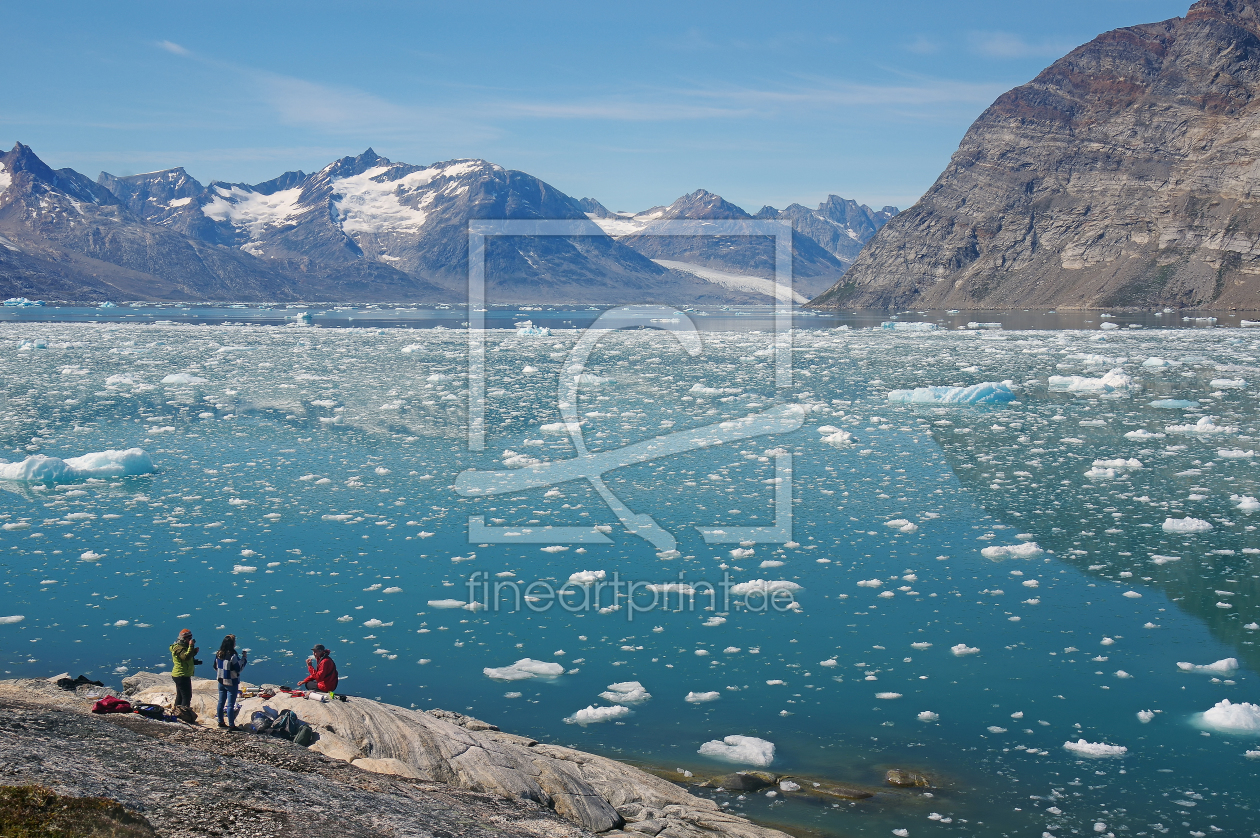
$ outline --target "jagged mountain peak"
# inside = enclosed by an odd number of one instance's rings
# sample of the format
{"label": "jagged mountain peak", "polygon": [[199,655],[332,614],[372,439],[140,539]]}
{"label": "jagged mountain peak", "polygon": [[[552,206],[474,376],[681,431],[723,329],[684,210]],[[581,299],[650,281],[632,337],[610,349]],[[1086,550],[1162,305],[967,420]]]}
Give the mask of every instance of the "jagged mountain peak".
{"label": "jagged mountain peak", "polygon": [[[18,141],[9,152],[0,156],[0,162],[10,183],[5,191],[7,199],[12,200],[20,193],[28,195],[39,194],[63,195],[73,201],[105,206],[120,204],[119,200],[107,189],[99,186],[83,175],[69,168],[53,170],[28,146]],[[33,206],[32,211],[38,212],[38,207]]]}
{"label": "jagged mountain peak", "polygon": [[691,220],[712,219],[747,219],[751,217],[747,212],[716,194],[703,189],[698,189],[692,193],[682,196],[667,207],[661,215],[660,219],[687,219]]}

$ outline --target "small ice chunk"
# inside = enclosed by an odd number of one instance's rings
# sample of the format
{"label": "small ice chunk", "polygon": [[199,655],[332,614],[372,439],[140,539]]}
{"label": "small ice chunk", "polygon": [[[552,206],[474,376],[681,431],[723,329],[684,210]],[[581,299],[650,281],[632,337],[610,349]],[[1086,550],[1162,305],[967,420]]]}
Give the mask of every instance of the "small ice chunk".
{"label": "small ice chunk", "polygon": [[803,589],[801,585],[787,580],[749,580],[751,581],[735,584],[730,590],[733,595],[771,595],[780,592],[794,593]]}
{"label": "small ice chunk", "polygon": [[11,615],[9,616],[0,616],[0,625],[16,624],[24,620],[26,618],[22,615]]}
{"label": "small ice chunk", "polygon": [[714,740],[703,743],[698,752],[703,755],[709,756],[731,762],[752,765],[758,767],[768,767],[773,761],[775,754],[775,745],[766,740],[755,737],[731,735],[720,741]]}
{"label": "small ice chunk", "polygon": [[931,722],[938,721],[940,717],[938,713],[931,711],[922,711],[917,715],[917,719],[924,722]]}
{"label": "small ice chunk", "polygon": [[1100,758],[1107,757],[1122,756],[1127,753],[1127,747],[1100,743],[1091,743],[1080,737],[1076,742],[1068,741],[1064,743],[1064,748],[1082,756]]}
{"label": "small ice chunk", "polygon": [[553,678],[564,674],[564,667],[557,663],[540,661],[528,658],[523,658],[506,667],[494,668],[487,667],[483,669],[483,674],[493,679],[511,681],[538,678]]}
{"label": "small ice chunk", "polygon": [[986,558],[997,559],[1013,558],[1020,559],[1026,559],[1041,555],[1044,551],[1035,541],[1028,541],[1017,545],[995,545],[983,548],[980,554]]}
{"label": "small ice chunk", "polygon": [[593,705],[585,708],[564,719],[565,724],[576,724],[584,726],[588,724],[599,723],[622,718],[632,714],[632,710],[628,707],[617,705],[609,707],[602,707]]}
{"label": "small ice chunk", "polygon": [[687,694],[684,700],[689,703],[704,703],[718,700],[721,696],[718,691],[696,692],[692,691]]}
{"label": "small ice chunk", "polygon": [[1152,721],[1155,716],[1155,712],[1148,710],[1137,711],[1137,717],[1141,723],[1146,724]]}
{"label": "small ice chunk", "polygon": [[977,647],[969,647],[964,643],[960,643],[951,647],[950,651],[956,656],[962,657],[979,653],[980,649]]}
{"label": "small ice chunk", "polygon": [[588,570],[572,573],[568,579],[568,584],[585,585],[591,585],[606,578],[606,572],[602,570],[592,571]]}
{"label": "small ice chunk", "polygon": [[1231,703],[1229,699],[1224,699],[1202,714],[1202,724],[1224,733],[1260,733],[1260,705],[1249,703]]}
{"label": "small ice chunk", "polygon": [[607,690],[599,694],[599,697],[613,704],[636,704],[649,700],[651,696],[639,681],[630,681],[628,682],[620,682],[608,685]]}
{"label": "small ice chunk", "polygon": [[1181,534],[1192,534],[1210,531],[1214,528],[1210,522],[1192,517],[1186,517],[1182,519],[1169,518],[1164,521],[1162,527],[1165,532]]}
{"label": "small ice chunk", "polygon": [[911,390],[892,390],[887,395],[887,401],[891,403],[967,405],[978,404],[1000,404],[1013,401],[1015,397],[1011,380],[1002,382],[986,382],[966,387],[933,386],[916,388]]}
{"label": "small ice chunk", "polygon": [[1233,657],[1229,657],[1210,664],[1197,665],[1187,662],[1178,662],[1177,666],[1181,671],[1211,674],[1229,675],[1239,669],[1239,661]]}
{"label": "small ice chunk", "polygon": [[178,373],[165,376],[160,383],[166,384],[189,385],[205,384],[208,383],[207,379],[187,373]]}

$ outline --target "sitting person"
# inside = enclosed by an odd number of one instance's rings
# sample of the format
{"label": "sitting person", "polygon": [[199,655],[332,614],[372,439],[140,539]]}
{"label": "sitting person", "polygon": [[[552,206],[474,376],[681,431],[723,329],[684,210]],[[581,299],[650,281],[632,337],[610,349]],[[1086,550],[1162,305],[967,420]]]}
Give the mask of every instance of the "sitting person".
{"label": "sitting person", "polygon": [[330,653],[322,644],[316,644],[312,650],[313,656],[307,659],[309,676],[298,683],[299,688],[313,684],[313,688],[326,693],[333,693],[336,689],[338,682],[338,675],[335,663],[331,660]]}

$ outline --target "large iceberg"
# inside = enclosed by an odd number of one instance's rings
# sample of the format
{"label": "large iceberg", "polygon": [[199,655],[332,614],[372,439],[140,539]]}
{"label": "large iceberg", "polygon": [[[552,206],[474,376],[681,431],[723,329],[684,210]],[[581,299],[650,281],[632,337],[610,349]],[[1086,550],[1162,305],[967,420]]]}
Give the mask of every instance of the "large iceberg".
{"label": "large iceberg", "polygon": [[64,459],[37,454],[17,463],[0,462],[0,480],[31,482],[39,481],[66,482],[90,478],[111,478],[149,474],[156,470],[148,453],[139,448],[88,453],[78,457]]}
{"label": "large iceberg", "polygon": [[508,681],[525,680],[539,677],[546,678],[558,677],[564,673],[564,668],[561,664],[525,658],[517,661],[509,666],[497,668],[486,667],[482,670],[486,676],[496,680],[504,680]]}
{"label": "large iceberg", "polygon": [[1224,699],[1202,714],[1201,721],[1203,725],[1225,733],[1260,733],[1260,705],[1249,703],[1233,703],[1228,699]]}
{"label": "large iceberg", "polygon": [[909,390],[892,390],[887,395],[887,402],[914,404],[950,404],[959,405],[982,404],[997,404],[1011,402],[1016,398],[1010,381],[1002,382],[986,382],[966,387],[934,386],[916,388]]}

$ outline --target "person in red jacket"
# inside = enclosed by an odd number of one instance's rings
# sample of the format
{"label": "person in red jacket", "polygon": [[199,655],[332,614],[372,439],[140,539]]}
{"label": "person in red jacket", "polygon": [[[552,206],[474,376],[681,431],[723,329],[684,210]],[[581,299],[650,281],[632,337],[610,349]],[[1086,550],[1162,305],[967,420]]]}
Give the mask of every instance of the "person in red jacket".
{"label": "person in red jacket", "polygon": [[299,686],[306,686],[313,683],[315,689],[324,692],[335,692],[338,682],[338,675],[336,667],[330,656],[329,651],[321,644],[317,644],[312,648],[313,657],[307,659],[309,677],[299,682]]}

